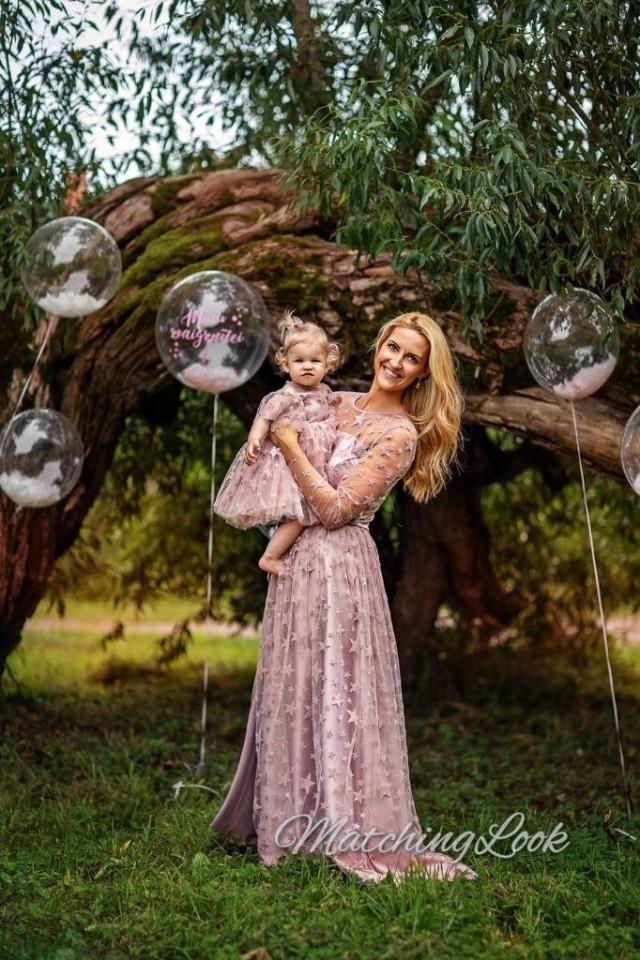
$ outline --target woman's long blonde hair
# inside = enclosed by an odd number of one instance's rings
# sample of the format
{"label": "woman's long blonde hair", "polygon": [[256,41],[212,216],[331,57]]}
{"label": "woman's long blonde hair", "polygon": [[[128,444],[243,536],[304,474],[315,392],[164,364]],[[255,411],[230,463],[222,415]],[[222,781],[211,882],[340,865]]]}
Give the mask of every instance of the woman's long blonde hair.
{"label": "woman's long blonde hair", "polygon": [[429,376],[410,385],[403,395],[403,405],[418,430],[418,441],[414,462],[403,480],[403,485],[415,500],[421,503],[431,499],[443,489],[451,473],[451,466],[456,462],[461,436],[460,432],[463,406],[463,396],[457,377],[454,359],[445,336],[437,323],[426,314],[410,312],[387,321],[381,328],[371,348],[375,356],[396,327],[402,327],[420,332],[429,343],[428,368]]}

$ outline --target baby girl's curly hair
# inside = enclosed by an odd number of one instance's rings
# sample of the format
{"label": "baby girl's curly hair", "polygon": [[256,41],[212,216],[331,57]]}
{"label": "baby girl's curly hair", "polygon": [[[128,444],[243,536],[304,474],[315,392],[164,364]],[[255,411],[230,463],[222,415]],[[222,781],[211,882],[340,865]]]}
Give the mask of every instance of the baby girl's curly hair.
{"label": "baby girl's curly hair", "polygon": [[277,350],[274,359],[280,371],[284,372],[283,363],[289,350],[294,346],[303,341],[312,341],[317,343],[326,355],[328,367],[327,372],[332,373],[339,367],[342,361],[341,349],[337,342],[330,341],[324,329],[312,322],[301,320],[292,310],[286,309],[278,324],[281,340],[281,347]]}

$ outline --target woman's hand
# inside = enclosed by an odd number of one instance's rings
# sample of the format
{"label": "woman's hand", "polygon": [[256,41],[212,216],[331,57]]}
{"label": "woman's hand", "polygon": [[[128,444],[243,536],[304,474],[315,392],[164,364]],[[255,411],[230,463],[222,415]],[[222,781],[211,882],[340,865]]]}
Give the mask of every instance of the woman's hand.
{"label": "woman's hand", "polygon": [[278,447],[283,451],[294,448],[298,446],[298,436],[301,428],[288,425],[282,425],[269,433],[269,439]]}

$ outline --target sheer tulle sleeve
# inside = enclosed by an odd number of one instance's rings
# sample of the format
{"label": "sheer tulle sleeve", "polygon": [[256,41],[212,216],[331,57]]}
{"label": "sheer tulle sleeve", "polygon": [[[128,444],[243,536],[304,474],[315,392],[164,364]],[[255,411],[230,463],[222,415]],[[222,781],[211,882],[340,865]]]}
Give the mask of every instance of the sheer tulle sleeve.
{"label": "sheer tulle sleeve", "polygon": [[265,395],[262,399],[256,413],[255,419],[262,417],[272,422],[283,413],[296,403],[297,398],[289,392],[281,389]]}
{"label": "sheer tulle sleeve", "polygon": [[393,486],[409,469],[414,459],[417,442],[415,429],[407,424],[395,425],[384,433],[369,449],[359,461],[348,468],[338,486],[334,488],[309,462],[305,457],[294,456],[287,461],[292,474],[305,498],[323,526],[333,529],[348,523],[381,502]]}

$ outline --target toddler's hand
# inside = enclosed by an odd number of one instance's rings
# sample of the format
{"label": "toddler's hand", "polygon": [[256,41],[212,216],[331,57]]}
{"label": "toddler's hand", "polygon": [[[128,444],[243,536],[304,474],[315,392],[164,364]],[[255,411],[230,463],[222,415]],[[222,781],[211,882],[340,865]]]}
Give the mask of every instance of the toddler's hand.
{"label": "toddler's hand", "polygon": [[245,454],[245,462],[251,465],[256,462],[260,453],[261,445],[259,441],[252,438],[248,438]]}

